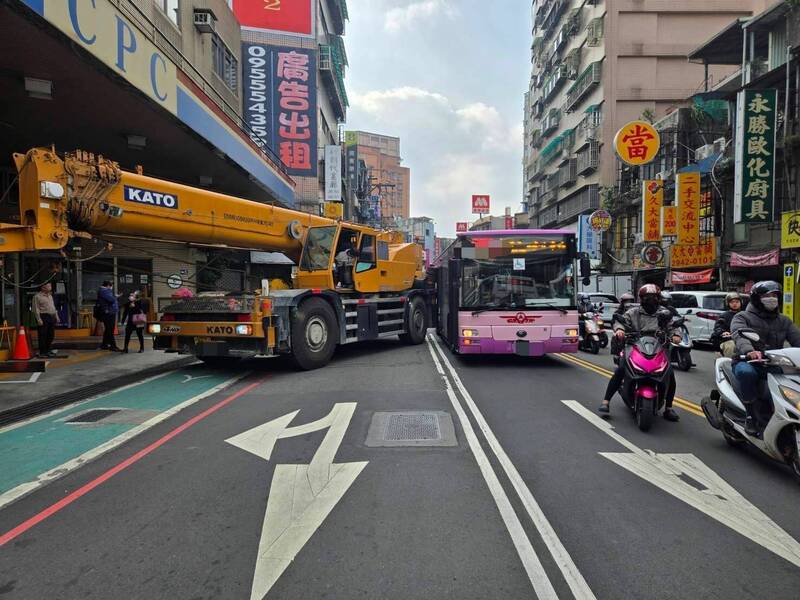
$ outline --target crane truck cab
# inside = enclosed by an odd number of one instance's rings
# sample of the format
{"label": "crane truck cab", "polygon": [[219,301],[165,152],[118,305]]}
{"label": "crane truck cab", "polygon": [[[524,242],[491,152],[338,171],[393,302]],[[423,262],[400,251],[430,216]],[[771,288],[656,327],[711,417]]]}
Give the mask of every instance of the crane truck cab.
{"label": "crane truck cab", "polygon": [[[193,354],[207,362],[229,362],[244,357],[288,354],[301,369],[314,369],[328,363],[337,345],[398,335],[405,343],[423,343],[432,314],[433,288],[424,284],[422,249],[418,245],[405,242],[401,234],[343,222],[272,205],[247,200],[144,175],[141,170],[126,171],[110,159],[81,150],[60,155],[53,148],[35,148],[14,157],[19,175],[20,223],[0,223],[0,253],[64,249],[73,238],[92,237],[110,241],[126,236],[283,253],[298,265],[293,281],[255,293],[229,294],[222,292],[183,299],[170,299],[158,308],[162,318],[147,325],[158,349]],[[346,260],[335,260],[342,251]]]}

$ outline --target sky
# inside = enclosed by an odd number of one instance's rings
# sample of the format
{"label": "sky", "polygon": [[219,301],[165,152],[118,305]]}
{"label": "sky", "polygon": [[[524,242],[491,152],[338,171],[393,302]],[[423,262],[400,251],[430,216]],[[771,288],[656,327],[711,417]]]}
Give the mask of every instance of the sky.
{"label": "sky", "polygon": [[456,221],[471,221],[471,194],[490,194],[493,214],[502,215],[506,206],[519,213],[522,196],[523,98],[530,76],[531,0],[347,0],[350,17],[345,36],[349,65],[345,81],[350,102],[345,129],[369,131],[399,137],[403,164],[411,169],[411,216],[433,217],[438,237],[454,237]]}

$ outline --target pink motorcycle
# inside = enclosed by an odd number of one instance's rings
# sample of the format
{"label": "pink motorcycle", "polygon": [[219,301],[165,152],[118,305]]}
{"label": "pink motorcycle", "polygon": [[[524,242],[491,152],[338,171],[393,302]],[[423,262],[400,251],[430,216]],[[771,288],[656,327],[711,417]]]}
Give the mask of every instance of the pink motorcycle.
{"label": "pink motorcycle", "polygon": [[671,379],[670,345],[665,334],[660,332],[656,334],[626,334],[626,346],[624,352],[625,375],[620,393],[625,403],[633,413],[640,431],[648,431],[659,411],[664,408],[667,393]]}

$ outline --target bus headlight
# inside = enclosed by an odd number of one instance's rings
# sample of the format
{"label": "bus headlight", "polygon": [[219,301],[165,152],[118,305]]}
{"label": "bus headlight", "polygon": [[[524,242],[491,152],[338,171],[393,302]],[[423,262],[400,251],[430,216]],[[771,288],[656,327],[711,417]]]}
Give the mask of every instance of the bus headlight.
{"label": "bus headlight", "polygon": [[471,329],[463,329],[462,332],[462,337],[468,338],[471,337],[477,337],[479,332],[477,330]]}
{"label": "bus headlight", "polygon": [[148,330],[150,334],[160,334],[161,332],[161,325],[157,323],[155,323],[149,325]]}
{"label": "bus headlight", "polygon": [[245,336],[248,335],[252,335],[253,331],[253,327],[250,325],[237,325],[235,329],[237,335],[241,335]]}

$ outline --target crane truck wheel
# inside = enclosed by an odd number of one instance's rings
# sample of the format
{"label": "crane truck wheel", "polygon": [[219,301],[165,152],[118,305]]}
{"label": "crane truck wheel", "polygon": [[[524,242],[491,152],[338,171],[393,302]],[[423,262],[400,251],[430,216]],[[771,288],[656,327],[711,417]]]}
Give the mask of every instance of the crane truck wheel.
{"label": "crane truck wheel", "polygon": [[400,334],[400,340],[404,343],[410,345],[417,345],[424,342],[428,327],[428,317],[425,303],[420,297],[415,297],[411,299],[407,312],[406,333]]}
{"label": "crane truck wheel", "polygon": [[324,300],[320,298],[310,298],[302,303],[295,312],[291,325],[292,359],[295,365],[301,370],[312,370],[325,366],[330,360],[334,352],[339,336],[338,326],[334,312],[330,305]]}

